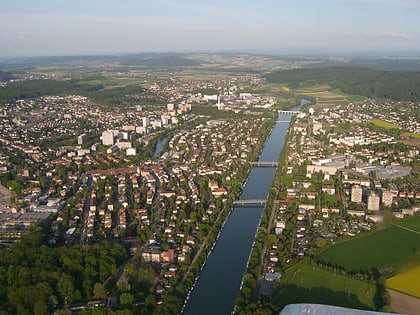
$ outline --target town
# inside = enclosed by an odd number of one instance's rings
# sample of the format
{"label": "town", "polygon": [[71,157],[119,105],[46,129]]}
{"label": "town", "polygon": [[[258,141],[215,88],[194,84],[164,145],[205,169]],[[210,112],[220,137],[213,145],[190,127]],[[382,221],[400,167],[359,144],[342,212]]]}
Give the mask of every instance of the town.
{"label": "town", "polygon": [[[419,147],[409,136],[420,133],[420,125],[416,111],[419,103],[412,102],[378,101],[371,99],[343,104],[319,105],[316,97],[294,95],[286,88],[281,88],[281,96],[253,92],[265,89],[265,79],[255,74],[242,74],[214,80],[185,79],[172,76],[167,79],[148,79],[146,87],[136,89],[124,97],[127,106],[102,106],[83,94],[54,95],[20,99],[1,105],[0,169],[3,197],[0,206],[0,235],[3,246],[9,246],[29,233],[35,222],[48,227],[46,243],[52,247],[96,246],[105,242],[123,245],[126,250],[122,265],[112,261],[112,268],[82,287],[74,281],[72,285],[80,290],[79,295],[62,295],[56,304],[67,310],[106,308],[117,310],[127,308],[147,309],[151,313],[163,306],[171,312],[178,312],[214,245],[224,223],[239,196],[253,164],[258,158],[265,141],[278,118],[278,113],[303,97],[311,98],[292,118],[284,151],[278,167],[279,178],[272,182],[277,191],[264,240],[264,251],[256,264],[263,267],[258,271],[267,282],[280,282],[285,269],[297,261],[314,255],[318,249],[340,239],[350,238],[371,230],[395,217],[400,219],[420,213],[420,190],[418,176]],[[48,76],[28,76],[21,81],[62,79],[64,75]],[[157,104],[149,104],[150,98],[159,100]],[[133,71],[119,76],[133,77]]]}

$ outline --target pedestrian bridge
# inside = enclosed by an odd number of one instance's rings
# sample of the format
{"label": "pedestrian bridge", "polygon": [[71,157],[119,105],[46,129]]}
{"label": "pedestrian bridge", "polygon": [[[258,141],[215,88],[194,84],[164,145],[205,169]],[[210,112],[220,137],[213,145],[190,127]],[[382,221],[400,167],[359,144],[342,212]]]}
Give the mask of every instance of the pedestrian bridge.
{"label": "pedestrian bridge", "polygon": [[237,207],[254,207],[256,206],[261,207],[265,206],[265,205],[267,201],[266,199],[245,199],[241,200],[238,200],[234,202],[234,206]]}
{"label": "pedestrian bridge", "polygon": [[278,166],[278,162],[274,161],[261,161],[257,162],[251,162],[251,165],[257,167],[276,167]]}

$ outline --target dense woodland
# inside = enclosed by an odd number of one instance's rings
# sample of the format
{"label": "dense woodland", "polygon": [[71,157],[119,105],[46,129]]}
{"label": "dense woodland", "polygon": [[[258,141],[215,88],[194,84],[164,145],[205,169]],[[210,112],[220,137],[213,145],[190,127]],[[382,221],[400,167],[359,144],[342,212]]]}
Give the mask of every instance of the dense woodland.
{"label": "dense woodland", "polygon": [[[127,95],[137,95],[142,94],[146,91],[137,85],[131,85],[123,87],[118,87],[111,89],[104,89],[104,85],[94,85],[82,84],[76,80],[68,80],[64,81],[40,79],[38,80],[29,80],[10,83],[3,87],[0,87],[0,103],[12,102],[21,99],[28,99],[51,95],[73,95],[75,94],[85,96],[90,98],[94,101],[103,105],[120,105],[125,101],[129,101]],[[144,94],[144,98],[149,103],[153,103],[157,101]],[[139,104],[141,100],[137,98],[134,103]]]}
{"label": "dense woodland", "polygon": [[127,250],[119,244],[112,244],[106,241],[89,246],[77,245],[70,247],[55,247],[47,246],[46,238],[50,235],[47,226],[33,225],[29,233],[11,247],[0,251],[0,306],[0,314],[47,314],[52,312],[60,305],[95,298],[102,298],[106,293],[103,283],[110,277],[118,274],[118,266],[128,258]]}
{"label": "dense woodland", "polygon": [[282,71],[265,75],[266,79],[272,83],[287,83],[289,87],[294,89],[304,87],[302,84],[329,84],[334,88],[338,88],[345,93],[352,94],[363,95],[372,98],[384,98],[396,100],[404,100],[415,101],[420,100],[420,72],[386,71],[375,70],[357,67],[328,67],[330,68],[301,69]]}

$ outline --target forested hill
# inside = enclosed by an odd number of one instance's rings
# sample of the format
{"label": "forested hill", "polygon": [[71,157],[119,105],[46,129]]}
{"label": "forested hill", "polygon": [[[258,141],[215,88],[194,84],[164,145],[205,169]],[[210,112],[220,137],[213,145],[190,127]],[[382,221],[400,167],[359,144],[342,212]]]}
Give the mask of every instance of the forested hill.
{"label": "forested hill", "polygon": [[372,98],[386,98],[396,100],[420,100],[420,72],[386,71],[375,70],[357,67],[331,67],[327,68],[300,69],[281,71],[265,75],[265,78],[272,83],[287,83],[290,88],[296,88],[300,87],[302,83],[309,82],[316,84],[329,84],[334,88],[338,88],[345,93],[362,95]]}

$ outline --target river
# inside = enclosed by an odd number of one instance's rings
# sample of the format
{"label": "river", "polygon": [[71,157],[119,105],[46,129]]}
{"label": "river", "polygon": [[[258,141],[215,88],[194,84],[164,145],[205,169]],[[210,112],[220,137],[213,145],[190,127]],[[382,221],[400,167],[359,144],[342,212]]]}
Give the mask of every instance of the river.
{"label": "river", "polygon": [[153,153],[152,158],[158,158],[162,152],[163,147],[169,139],[170,135],[171,134],[166,134],[161,137],[160,137],[155,146],[154,152]]}
{"label": "river", "polygon": [[[197,280],[183,311],[183,315],[211,314],[226,315],[232,313],[238,296],[243,275],[246,270],[247,262],[261,217],[263,209],[262,207],[235,207],[225,223],[223,229],[217,242]],[[255,199],[266,199],[275,173],[276,169],[271,167],[254,167],[251,172],[240,196],[240,200]],[[282,149],[292,115],[279,114],[278,120],[283,122],[276,123],[266,142],[259,161],[264,162],[278,161],[279,156]],[[301,105],[290,109],[297,110],[308,101],[302,100]]]}

